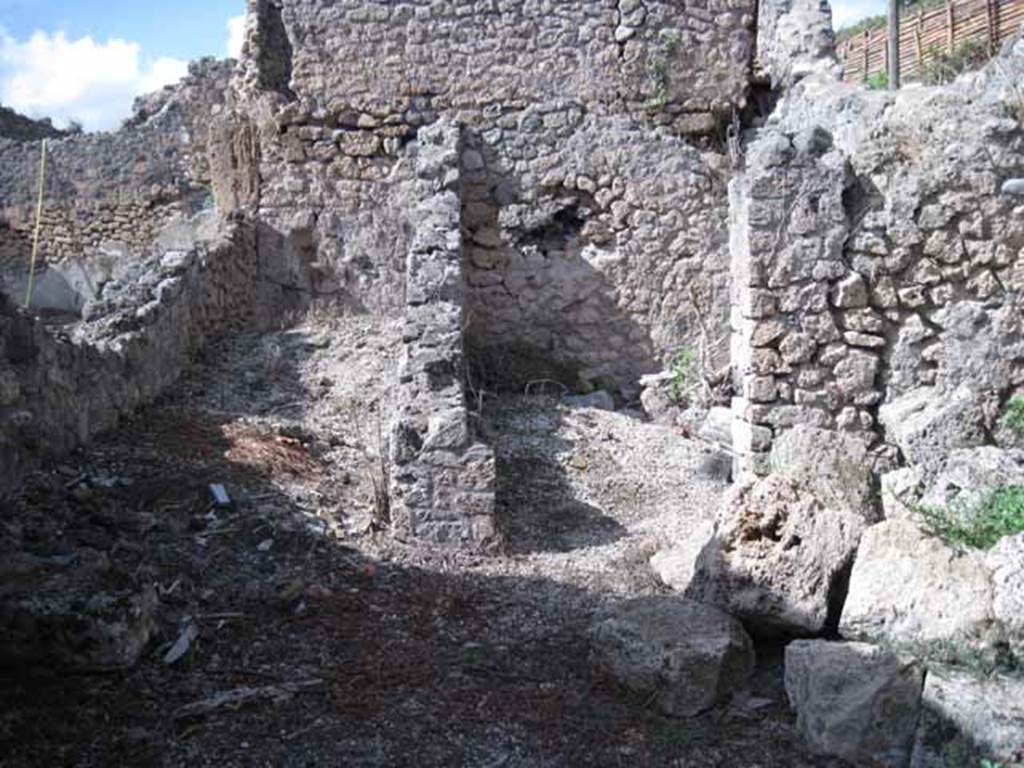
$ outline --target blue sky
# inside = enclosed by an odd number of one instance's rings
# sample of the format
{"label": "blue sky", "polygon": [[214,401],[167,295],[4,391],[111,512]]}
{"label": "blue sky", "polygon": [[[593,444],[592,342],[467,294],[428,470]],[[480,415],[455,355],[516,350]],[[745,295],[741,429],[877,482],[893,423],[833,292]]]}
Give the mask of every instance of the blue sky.
{"label": "blue sky", "polygon": [[[88,130],[115,129],[130,112],[134,97],[178,80],[187,72],[187,61],[207,55],[222,57],[238,54],[243,27],[246,0],[16,0],[0,0],[0,103],[35,117],[51,116],[59,126],[76,119]],[[867,16],[883,13],[888,0],[838,0],[832,4],[837,29]]]}
{"label": "blue sky", "polygon": [[246,0],[82,0],[0,0],[0,103],[36,117],[51,116],[60,125],[76,119],[88,130],[111,130],[130,114],[132,101],[138,95],[177,81],[186,73],[188,60],[210,55],[222,58],[235,53],[240,43]]}

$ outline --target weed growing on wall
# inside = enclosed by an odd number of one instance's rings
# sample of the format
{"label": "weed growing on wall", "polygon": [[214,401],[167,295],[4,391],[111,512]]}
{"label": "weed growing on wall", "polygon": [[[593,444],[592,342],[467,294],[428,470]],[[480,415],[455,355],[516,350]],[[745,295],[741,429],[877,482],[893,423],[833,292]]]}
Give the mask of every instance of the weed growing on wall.
{"label": "weed growing on wall", "polygon": [[681,41],[681,37],[678,31],[673,29],[666,29],[661,31],[659,36],[661,43],[651,55],[649,62],[649,75],[653,83],[653,96],[644,104],[645,110],[656,111],[662,108],[667,104],[669,92],[671,65],[679,52]]}
{"label": "weed growing on wall", "polygon": [[937,536],[953,546],[985,550],[989,549],[1006,536],[1024,532],[1024,486],[1007,486],[994,491],[973,506],[953,505],[949,508],[921,506],[917,510],[930,534]]}
{"label": "weed growing on wall", "polygon": [[673,358],[670,369],[671,377],[669,384],[669,397],[673,403],[680,403],[684,395],[688,394],[693,385],[694,371],[694,354],[691,348],[685,347],[677,352]]}
{"label": "weed growing on wall", "polygon": [[1015,397],[1010,399],[1004,408],[1000,423],[1013,431],[1019,436],[1024,436],[1024,397]]}

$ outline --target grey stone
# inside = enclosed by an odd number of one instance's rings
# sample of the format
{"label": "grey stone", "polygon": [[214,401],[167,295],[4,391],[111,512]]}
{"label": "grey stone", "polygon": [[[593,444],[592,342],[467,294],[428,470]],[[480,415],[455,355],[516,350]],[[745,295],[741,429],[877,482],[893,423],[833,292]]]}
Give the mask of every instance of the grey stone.
{"label": "grey stone", "polygon": [[879,420],[885,428],[888,439],[898,446],[909,462],[930,469],[938,469],[952,450],[983,445],[986,440],[985,418],[980,397],[964,385],[952,392],[944,393],[932,387],[922,387],[882,406],[879,413]]}
{"label": "grey stone", "polygon": [[[718,606],[742,619],[751,630],[766,635],[782,633],[804,634],[822,632],[838,603],[842,581],[855,553],[864,523],[860,516],[828,509],[790,479],[772,476],[734,488],[723,501],[714,538],[700,552],[689,584],[684,585],[680,577],[675,585],[685,596]],[[678,568],[682,575],[689,566]]]}
{"label": "grey stone", "polygon": [[927,485],[927,489],[920,501],[924,506],[968,510],[975,506],[993,491],[1002,487],[1024,485],[1024,451],[1003,449],[992,446],[983,446],[975,448],[955,450],[951,453],[941,469]]}
{"label": "grey stone", "polygon": [[985,564],[990,574],[993,593],[993,612],[996,620],[1000,622],[1004,641],[1015,653],[1018,657],[1024,659],[1024,532],[1011,536],[1005,537],[985,555]]}
{"label": "grey stone", "polygon": [[923,667],[876,646],[862,643],[844,643],[819,640],[797,640],[787,646],[785,654],[785,685],[790,704],[797,715],[797,727],[814,753],[844,758],[854,764],[903,768],[909,764],[919,717],[924,674]]}
{"label": "grey stone", "polygon": [[732,446],[732,430],[733,416],[731,408],[721,407],[713,407],[709,411],[707,416],[698,433],[699,438],[725,446]]}
{"label": "grey stone", "polygon": [[933,666],[929,668],[923,692],[921,716],[913,751],[912,768],[946,768],[951,765],[964,766],[981,765],[984,758],[995,765],[1019,765],[1024,756],[1024,680],[997,675],[979,679],[965,672]]}
{"label": "grey stone", "polygon": [[578,408],[589,408],[607,411],[615,411],[615,402],[613,396],[605,390],[598,390],[585,395],[580,395],[568,396],[564,398],[564,402],[571,407]]}
{"label": "grey stone", "polygon": [[591,631],[592,654],[596,668],[635,693],[651,698],[661,711],[671,716],[691,716],[721,704],[746,683],[753,670],[754,662],[753,644],[738,621],[712,607],[679,598],[647,597],[626,602],[613,616],[598,623]]}
{"label": "grey stone", "polygon": [[837,432],[804,425],[797,425],[777,438],[772,445],[771,464],[773,473],[796,481],[818,498],[829,508],[858,515],[870,522],[878,519],[877,501],[872,470],[865,444],[862,440]]}
{"label": "grey stone", "polygon": [[650,565],[663,584],[683,593],[691,584],[696,574],[697,567],[706,548],[713,545],[715,540],[716,524],[712,521],[705,521],[694,526],[692,530],[688,531],[684,539],[657,553],[650,559]]}
{"label": "grey stone", "polygon": [[852,572],[840,623],[840,631],[844,637],[875,642],[887,642],[923,647],[936,644],[955,643],[981,650],[989,649],[1000,640],[1000,632],[994,621],[992,584],[982,556],[976,552],[958,552],[936,538],[925,535],[911,520],[894,519],[872,526],[864,533]]}
{"label": "grey stone", "polygon": [[1002,194],[1017,196],[1024,196],[1024,179],[1009,179],[1003,183],[1001,190]]}

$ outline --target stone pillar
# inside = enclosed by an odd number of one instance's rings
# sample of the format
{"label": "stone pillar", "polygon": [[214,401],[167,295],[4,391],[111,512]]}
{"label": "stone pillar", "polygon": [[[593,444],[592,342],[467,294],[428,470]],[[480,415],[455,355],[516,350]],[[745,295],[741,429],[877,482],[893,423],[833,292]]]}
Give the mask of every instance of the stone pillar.
{"label": "stone pillar", "polygon": [[492,449],[476,440],[467,409],[464,388],[463,311],[464,294],[460,216],[461,205],[457,192],[459,178],[460,132],[457,126],[442,122],[419,131],[415,162],[421,198],[414,218],[416,228],[407,260],[405,345],[399,372],[397,411],[391,431],[391,523],[396,536],[477,549],[493,547],[499,540],[495,524],[495,461]]}
{"label": "stone pillar", "polygon": [[845,157],[832,147],[831,135],[819,127],[792,134],[768,128],[750,148],[746,171],[732,181],[730,188],[732,296],[732,358],[737,396],[733,402],[733,445],[738,459],[737,476],[768,474],[771,443],[781,432],[798,424],[862,433],[868,443],[874,440],[874,408],[880,398],[874,384],[880,365],[879,350],[885,343],[881,330],[882,318],[867,308],[867,289],[862,277],[849,268],[842,257],[849,227],[843,199],[848,177]]}

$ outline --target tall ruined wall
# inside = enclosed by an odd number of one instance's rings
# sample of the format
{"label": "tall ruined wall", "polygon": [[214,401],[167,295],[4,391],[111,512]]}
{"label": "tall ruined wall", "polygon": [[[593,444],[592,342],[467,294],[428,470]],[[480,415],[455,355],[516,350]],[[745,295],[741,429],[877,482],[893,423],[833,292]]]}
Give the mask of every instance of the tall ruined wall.
{"label": "tall ruined wall", "polygon": [[50,120],[34,120],[24,116],[10,109],[0,105],[0,138],[19,140],[34,140],[44,138],[55,138],[63,136],[67,133],[55,127]]}
{"label": "tall ruined wall", "polygon": [[1004,403],[1024,385],[1024,328],[1020,312],[1024,289],[1024,199],[1002,189],[1007,180],[1024,176],[1024,104],[1015,85],[1024,74],[1024,45],[1020,44],[982,72],[945,89],[912,89],[893,95],[863,92],[825,77],[807,79],[788,96],[749,150],[747,172],[733,183],[734,363],[739,394],[735,404],[735,439],[749,470],[767,471],[767,451],[778,433],[798,423],[841,429],[864,437],[883,468],[897,462],[929,464],[928,451],[936,453],[1000,439],[999,416]]}
{"label": "tall ruined wall", "polygon": [[191,357],[211,334],[247,328],[253,322],[257,281],[254,234],[249,225],[233,225],[219,240],[184,251],[169,251],[137,265],[126,282],[109,284],[90,308],[90,319],[69,330],[53,330],[0,295],[0,467],[0,497],[12,490],[21,475],[47,457],[57,455],[79,445],[166,390],[178,379]]}
{"label": "tall ruined wall", "polygon": [[[122,130],[113,133],[81,134],[49,140],[40,250],[41,259],[72,281],[87,273],[84,283],[95,285],[115,275],[118,269],[148,254],[155,237],[171,222],[211,204],[207,155],[208,122],[226,105],[231,63],[205,60],[192,65],[189,76],[179,84],[137,102],[135,115]],[[39,141],[0,140],[0,280],[10,287],[27,270],[34,224],[40,155]]]}
{"label": "tall ruined wall", "polygon": [[745,102],[752,47],[754,2],[526,2],[386,3],[254,0],[238,82],[255,104],[261,183],[248,200],[260,210],[266,246],[293,252],[291,273],[280,277],[289,290],[373,310],[401,307],[403,260],[409,244],[410,168],[404,149],[421,127],[445,115],[463,126],[462,197],[467,266],[469,339],[475,348],[527,348],[590,378],[625,382],[638,373],[654,369],[682,345],[710,348],[709,365],[725,362],[727,343],[706,329],[723,328],[727,314],[727,256],[724,213],[728,164],[719,153],[698,151],[686,142],[715,136]]}

